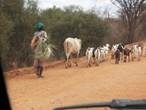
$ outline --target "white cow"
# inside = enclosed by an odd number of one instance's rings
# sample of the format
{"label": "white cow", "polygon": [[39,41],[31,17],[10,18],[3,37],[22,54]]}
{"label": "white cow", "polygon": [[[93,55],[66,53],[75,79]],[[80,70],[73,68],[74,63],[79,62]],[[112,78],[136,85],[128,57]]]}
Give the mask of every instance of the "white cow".
{"label": "white cow", "polygon": [[107,45],[103,46],[106,56],[108,55],[110,48],[109,50],[110,45],[109,44],[105,44]]}
{"label": "white cow", "polygon": [[103,47],[99,47],[100,51],[100,61],[102,62],[106,60],[106,52],[104,48]]}
{"label": "white cow", "polygon": [[145,56],[146,58],[146,45],[144,45],[143,50],[143,56]]}
{"label": "white cow", "polygon": [[102,48],[101,46],[101,53],[103,54],[104,60],[107,60],[109,52],[110,52],[110,48],[109,50],[110,45],[108,44],[105,45],[104,44]]}
{"label": "white cow", "polygon": [[114,53],[115,53],[117,49],[119,44],[115,44],[112,46],[111,53],[111,57],[114,58]]}
{"label": "white cow", "polygon": [[66,61],[65,66],[66,68],[71,67],[71,62],[69,60],[71,56],[71,55],[75,55],[76,57],[76,61],[73,63],[77,64],[75,65],[78,66],[77,62],[81,48],[81,39],[76,38],[72,38],[68,37],[70,38],[66,38],[64,42],[64,49],[66,56]]}
{"label": "white cow", "polygon": [[95,63],[98,67],[99,65],[99,64],[101,61],[101,53],[99,48],[97,46],[97,48],[94,53],[95,55]]}
{"label": "white cow", "polygon": [[124,45],[123,47],[122,43],[118,43],[118,44],[113,45],[111,51],[111,59],[114,58],[114,55],[118,48],[120,51],[120,61],[123,61],[124,54],[123,56],[124,49]]}
{"label": "white cow", "polygon": [[99,66],[100,60],[101,62],[100,56],[101,58],[101,53],[99,48],[98,47],[96,48],[92,47],[88,47],[86,51],[87,63],[88,61],[88,66],[91,66],[92,63],[95,63],[96,66]]}
{"label": "white cow", "polygon": [[115,44],[113,45],[111,50],[112,54],[114,54],[118,48],[118,46],[121,44]]}
{"label": "white cow", "polygon": [[136,44],[134,46],[133,44],[132,51],[132,59],[133,61],[135,57],[138,61],[139,61],[142,54],[142,48]]}
{"label": "white cow", "polygon": [[87,59],[88,65],[88,66],[92,66],[91,65],[94,61],[93,54],[94,56],[94,47],[88,47],[85,54]]}

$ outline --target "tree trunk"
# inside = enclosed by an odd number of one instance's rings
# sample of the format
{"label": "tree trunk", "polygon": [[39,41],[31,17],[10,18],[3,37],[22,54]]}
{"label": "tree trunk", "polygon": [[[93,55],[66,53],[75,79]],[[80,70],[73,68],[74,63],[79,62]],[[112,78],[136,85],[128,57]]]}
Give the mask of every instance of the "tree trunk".
{"label": "tree trunk", "polygon": [[129,27],[128,33],[128,37],[127,42],[129,43],[133,43],[134,39],[134,36],[135,30],[134,26],[130,26],[132,27]]}

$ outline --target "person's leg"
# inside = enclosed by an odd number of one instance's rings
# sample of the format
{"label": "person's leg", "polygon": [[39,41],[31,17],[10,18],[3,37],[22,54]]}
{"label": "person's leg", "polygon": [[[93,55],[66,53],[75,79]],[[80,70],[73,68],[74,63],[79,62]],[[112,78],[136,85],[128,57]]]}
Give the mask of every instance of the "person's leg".
{"label": "person's leg", "polygon": [[39,58],[38,60],[38,68],[37,66],[38,70],[38,76],[41,77],[42,77],[43,69],[44,69],[42,63],[42,62]]}
{"label": "person's leg", "polygon": [[34,68],[35,72],[38,77],[42,77],[43,68],[42,63],[43,62],[39,59],[35,59],[34,62]]}
{"label": "person's leg", "polygon": [[33,64],[35,72],[35,73],[38,77],[39,73],[39,69],[38,68],[39,64],[39,60],[38,59],[34,59],[34,66]]}

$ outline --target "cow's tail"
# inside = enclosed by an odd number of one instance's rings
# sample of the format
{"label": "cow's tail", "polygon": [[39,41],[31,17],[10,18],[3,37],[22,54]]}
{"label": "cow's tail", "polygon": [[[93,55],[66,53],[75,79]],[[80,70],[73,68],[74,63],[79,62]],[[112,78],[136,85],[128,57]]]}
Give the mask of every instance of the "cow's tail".
{"label": "cow's tail", "polygon": [[65,41],[64,44],[64,48],[66,56],[66,57],[70,57],[68,56],[69,52],[69,43]]}

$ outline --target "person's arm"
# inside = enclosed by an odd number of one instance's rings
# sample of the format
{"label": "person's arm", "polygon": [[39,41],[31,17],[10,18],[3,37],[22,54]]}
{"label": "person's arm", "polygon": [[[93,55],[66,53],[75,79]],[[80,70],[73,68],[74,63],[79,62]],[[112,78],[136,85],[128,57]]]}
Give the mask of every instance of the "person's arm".
{"label": "person's arm", "polygon": [[31,47],[33,50],[36,46],[38,42],[37,43],[38,39],[37,37],[33,37],[33,39],[31,41]]}

